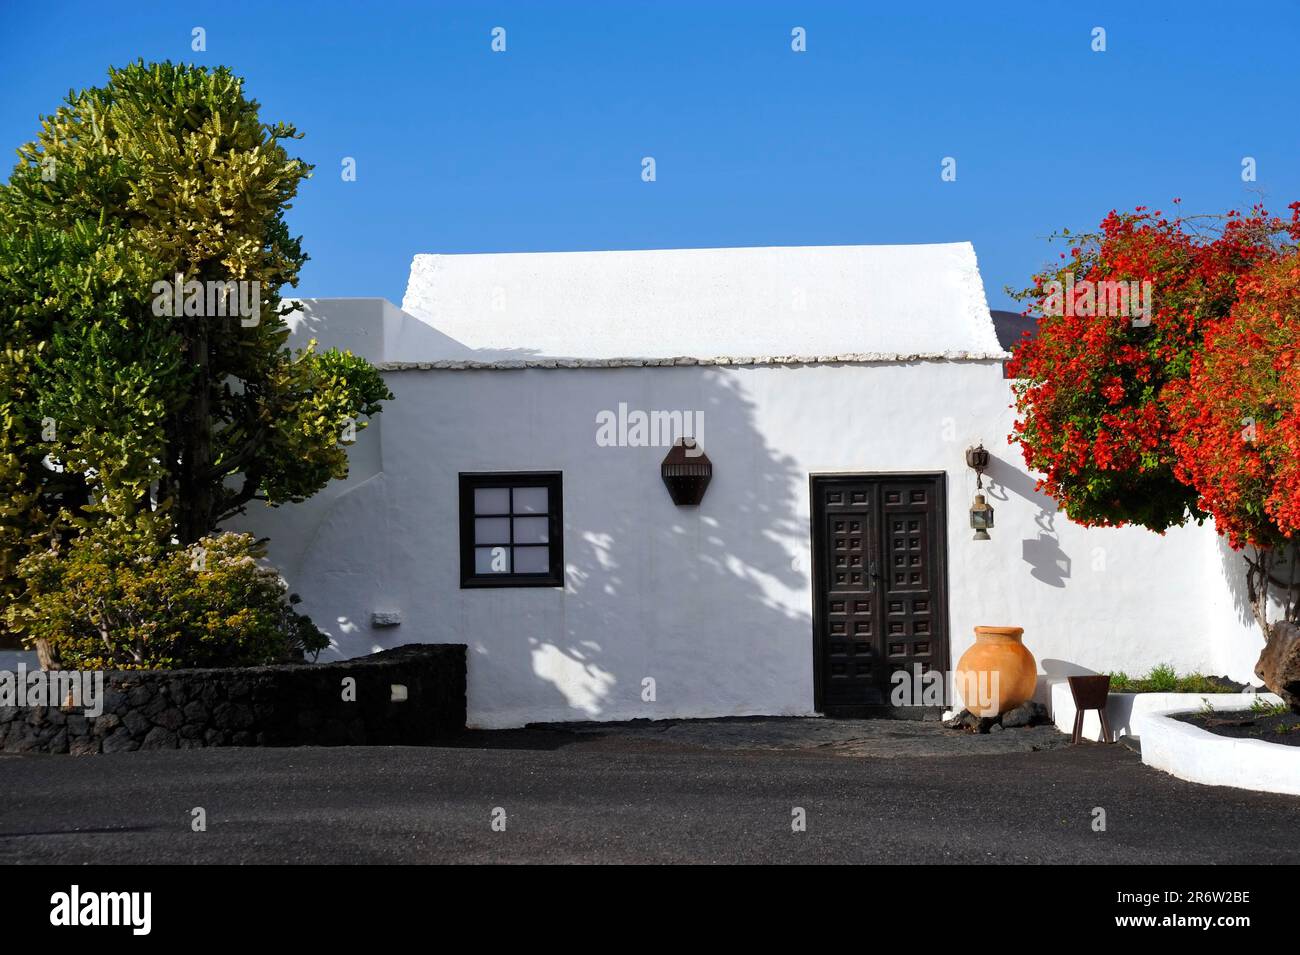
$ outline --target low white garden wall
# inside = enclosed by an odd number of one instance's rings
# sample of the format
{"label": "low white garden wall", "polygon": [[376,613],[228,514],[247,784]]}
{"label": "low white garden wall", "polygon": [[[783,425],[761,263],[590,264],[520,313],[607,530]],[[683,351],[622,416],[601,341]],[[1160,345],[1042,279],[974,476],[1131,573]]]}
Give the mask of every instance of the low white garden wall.
{"label": "low white garden wall", "polygon": [[[1220,736],[1172,717],[1202,711],[1207,700],[1216,712],[1247,710],[1256,699],[1278,704],[1281,700],[1273,694],[1111,693],[1106,713],[1116,740],[1122,736],[1140,737],[1143,763],[1191,782],[1300,796],[1300,747],[1249,739]],[[1062,732],[1072,733],[1076,711],[1067,682],[1058,682],[1050,686],[1051,711],[1055,724]],[[1096,741],[1101,739],[1101,726],[1097,711],[1086,711],[1083,730],[1085,738]]]}
{"label": "low white garden wall", "polygon": [[1161,712],[1144,714],[1138,723],[1143,763],[1183,779],[1203,784],[1224,786],[1300,796],[1300,747],[1254,739],[1242,739],[1220,736],[1173,718],[1177,714],[1200,710],[1199,705],[1195,707],[1180,707]]}

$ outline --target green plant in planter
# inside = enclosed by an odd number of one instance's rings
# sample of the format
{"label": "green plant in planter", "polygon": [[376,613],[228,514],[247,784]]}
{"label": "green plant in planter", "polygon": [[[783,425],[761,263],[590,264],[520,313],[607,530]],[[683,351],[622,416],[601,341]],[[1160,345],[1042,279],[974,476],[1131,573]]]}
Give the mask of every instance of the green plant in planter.
{"label": "green plant in planter", "polygon": [[1123,693],[1142,693],[1163,692],[1220,694],[1234,692],[1231,688],[1205,675],[1196,673],[1179,676],[1174,668],[1167,664],[1161,664],[1153,667],[1145,677],[1132,677],[1122,671],[1110,673],[1112,692]]}
{"label": "green plant in planter", "polygon": [[1252,713],[1261,716],[1279,716],[1289,712],[1290,708],[1284,703],[1280,702],[1276,703],[1272,703],[1263,699],[1256,697],[1251,703],[1250,709]]}
{"label": "green plant in planter", "polygon": [[1175,692],[1179,682],[1176,671],[1171,665],[1161,664],[1153,667],[1146,678],[1152,692]]}

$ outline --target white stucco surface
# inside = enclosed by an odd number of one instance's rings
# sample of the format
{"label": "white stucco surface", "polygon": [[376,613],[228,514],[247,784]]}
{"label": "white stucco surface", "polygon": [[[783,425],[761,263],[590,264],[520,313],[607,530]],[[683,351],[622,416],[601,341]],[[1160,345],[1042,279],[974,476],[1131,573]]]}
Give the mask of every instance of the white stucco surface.
{"label": "white stucco surface", "polygon": [[[1247,680],[1262,642],[1224,578],[1225,559],[1212,528],[1191,526],[1159,536],[1139,529],[1083,529],[1058,514],[1006,440],[1012,421],[1009,386],[996,359],[850,363],[419,369],[385,372],[395,399],[352,448],[353,474],[302,505],[250,513],[254,529],[271,537],[271,556],[305,600],[304,608],[333,639],[331,657],[346,657],[412,641],[468,643],[470,722],[498,728],[545,720],[693,717],[813,713],[812,594],[809,523],[810,475],[840,472],[942,472],[947,476],[950,666],[972,642],[975,625],[1020,625],[1044,675],[1040,694],[1067,674],[1121,669],[1140,674],[1156,663]],[[463,590],[459,588],[458,474],[490,470],[563,471],[565,587]],[[663,447],[601,447],[596,442],[596,415],[620,405],[704,413],[702,445],[715,466],[714,480],[699,508],[674,507],[658,474]],[[294,336],[353,348],[377,360],[399,360],[400,342],[428,343],[431,330],[386,302],[307,302]],[[976,485],[963,451],[981,440],[995,458],[984,479],[997,517],[990,541],[974,542],[965,515]],[[398,626],[373,627],[375,612],[401,614]],[[641,699],[644,679],[655,680],[656,701]]]}
{"label": "white stucco surface", "polygon": [[[1000,355],[972,245],[963,243],[884,246],[783,247],[441,255],[416,255],[401,308],[415,318],[484,358],[567,357],[605,358],[626,357],[823,355],[844,353]],[[428,360],[410,352],[404,360]]]}

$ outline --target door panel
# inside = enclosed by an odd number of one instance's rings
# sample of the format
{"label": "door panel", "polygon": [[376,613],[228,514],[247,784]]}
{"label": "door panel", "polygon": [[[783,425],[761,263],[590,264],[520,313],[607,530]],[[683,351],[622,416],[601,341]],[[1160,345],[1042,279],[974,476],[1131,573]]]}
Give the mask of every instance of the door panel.
{"label": "door panel", "polygon": [[943,475],[864,475],[813,478],[814,640],[817,708],[889,705],[892,672],[919,664],[923,671],[947,666]]}
{"label": "door panel", "polygon": [[[881,483],[882,519],[889,568],[884,587],[885,653],[890,673],[901,667],[913,673],[913,664],[921,664],[923,673],[932,667],[936,654],[935,600],[939,582],[933,559],[935,491],[933,481],[890,481]],[[941,634],[945,648],[948,634]]]}
{"label": "door panel", "polygon": [[824,497],[822,559],[826,569],[824,588],[825,683],[828,699],[847,703],[871,697],[878,682],[876,669],[879,665],[879,603],[877,593],[879,528],[876,514],[870,498],[871,489],[864,486],[844,486],[825,489]]}

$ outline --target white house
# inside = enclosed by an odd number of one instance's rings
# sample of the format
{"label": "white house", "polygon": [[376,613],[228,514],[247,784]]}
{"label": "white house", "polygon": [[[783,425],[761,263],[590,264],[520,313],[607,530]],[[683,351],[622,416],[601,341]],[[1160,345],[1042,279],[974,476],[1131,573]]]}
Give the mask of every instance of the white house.
{"label": "white house", "polygon": [[[883,703],[897,667],[951,669],[981,624],[1022,626],[1046,680],[1088,670],[1144,672],[1156,663],[1248,680],[1261,644],[1236,586],[1239,564],[1207,525],[1157,535],[1138,529],[1083,529],[1059,515],[1007,440],[1013,418],[1009,385],[971,244],[416,256],[401,310],[380,299],[305,300],[292,320],[295,346],[312,337],[378,362],[396,398],[354,444],[351,475],[302,505],[250,513],[249,525],[272,538],[271,555],[341,658],[420,640],[469,644],[469,721],[483,727],[508,727],[536,721],[811,713]],[[669,446],[684,431],[713,467],[699,505],[675,505],[660,471]],[[975,540],[967,517],[977,483],[964,452],[981,441],[993,456],[983,482],[997,516],[989,540]]]}

